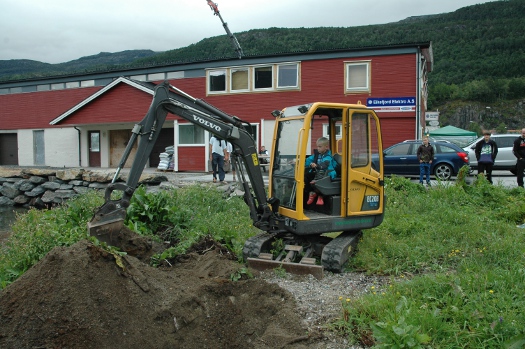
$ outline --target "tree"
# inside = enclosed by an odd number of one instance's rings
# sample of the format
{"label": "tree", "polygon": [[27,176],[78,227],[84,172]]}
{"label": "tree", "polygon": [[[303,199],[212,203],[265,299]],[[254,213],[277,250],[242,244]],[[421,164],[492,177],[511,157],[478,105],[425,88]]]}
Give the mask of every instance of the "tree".
{"label": "tree", "polygon": [[499,124],[496,128],[496,133],[501,134],[506,134],[507,132],[507,128],[503,122]]}

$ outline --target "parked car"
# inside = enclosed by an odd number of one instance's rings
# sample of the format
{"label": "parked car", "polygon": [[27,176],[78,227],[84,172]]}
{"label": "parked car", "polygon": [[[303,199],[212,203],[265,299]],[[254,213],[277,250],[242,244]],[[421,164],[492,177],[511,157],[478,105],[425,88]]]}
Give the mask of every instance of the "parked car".
{"label": "parked car", "polygon": [[[384,171],[385,175],[419,176],[420,171],[419,164],[417,157],[417,149],[422,144],[422,140],[407,140],[384,149]],[[467,152],[451,142],[445,141],[432,141],[431,139],[430,143],[434,148],[435,152],[435,156],[430,169],[431,175],[440,180],[449,180],[452,176],[456,176],[461,168],[465,165],[469,166],[469,158]]]}
{"label": "parked car", "polygon": [[[513,143],[520,134],[497,134],[495,135],[491,135],[491,139],[495,141],[498,147],[498,153],[492,170],[508,170],[515,174],[516,174],[515,167],[517,158],[512,154]],[[462,149],[468,152],[470,161],[470,164],[473,169],[477,169],[477,160],[475,154],[475,146],[477,142],[483,139],[483,137],[480,137]]]}

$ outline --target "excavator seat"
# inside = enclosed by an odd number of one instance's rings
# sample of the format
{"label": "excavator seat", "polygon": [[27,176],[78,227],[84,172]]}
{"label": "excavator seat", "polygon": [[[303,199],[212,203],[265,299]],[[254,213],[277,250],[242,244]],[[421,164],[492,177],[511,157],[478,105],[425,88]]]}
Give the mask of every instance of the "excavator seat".
{"label": "excavator seat", "polygon": [[341,195],[341,166],[342,162],[341,155],[336,153],[332,156],[336,163],[335,169],[337,174],[335,179],[331,179],[331,177],[327,176],[321,179],[316,181],[313,187],[319,191],[322,195],[327,196]]}

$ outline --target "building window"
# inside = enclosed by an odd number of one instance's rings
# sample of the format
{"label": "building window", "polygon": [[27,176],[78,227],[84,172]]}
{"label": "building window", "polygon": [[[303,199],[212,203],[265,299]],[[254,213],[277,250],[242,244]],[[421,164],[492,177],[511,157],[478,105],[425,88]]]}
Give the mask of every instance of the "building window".
{"label": "building window", "polygon": [[273,71],[272,66],[262,66],[260,67],[254,67],[254,89],[269,89],[273,88]]}
{"label": "building window", "polygon": [[346,77],[345,76],[346,83],[346,92],[370,92],[370,62],[354,62],[350,63],[346,63],[346,71],[345,69]]}
{"label": "building window", "polygon": [[66,88],[78,88],[80,85],[79,81],[75,81],[73,82],[66,82],[65,84]]}
{"label": "building window", "polygon": [[184,72],[182,71],[178,71],[176,72],[169,72],[165,75],[167,75],[167,79],[179,79],[184,78]]}
{"label": "building window", "polygon": [[211,94],[220,93],[249,92],[257,92],[261,90],[286,89],[293,89],[295,90],[299,88],[299,63],[283,63],[281,64],[274,64],[216,69],[207,71],[207,92]]}
{"label": "building window", "polygon": [[50,89],[50,85],[48,84],[44,84],[42,85],[37,85],[37,91],[49,91]]}
{"label": "building window", "polygon": [[164,80],[165,78],[165,74],[163,73],[151,73],[153,74],[148,74],[148,81],[157,81]]}
{"label": "building window", "polygon": [[[336,121],[338,122],[334,125],[334,129],[335,135],[337,140],[342,139],[342,125],[340,121]],[[323,136],[329,138],[332,136],[329,133],[329,124],[323,124]]]}
{"label": "building window", "polygon": [[139,81],[146,81],[147,79],[146,80],[146,75],[144,74],[139,74],[141,75],[136,75],[130,76],[130,80],[131,79]]}
{"label": "building window", "polygon": [[205,144],[205,130],[201,127],[191,124],[179,124],[179,145],[196,145]]}
{"label": "building window", "polygon": [[248,68],[232,68],[233,69],[230,69],[231,78],[230,76],[231,86],[231,90],[232,92],[239,91],[247,91],[249,87],[249,79]]}
{"label": "building window", "polygon": [[95,86],[95,81],[93,80],[84,80],[86,81],[81,81],[81,85],[79,86],[84,87],[90,87]]}
{"label": "building window", "polygon": [[278,65],[278,81],[277,88],[290,87],[298,87],[298,64],[295,63],[293,64]]}
{"label": "building window", "polygon": [[209,85],[208,90],[211,92],[226,92],[226,70],[214,70],[209,72]]}
{"label": "building window", "polygon": [[64,83],[53,83],[55,84],[51,84],[51,89],[54,90],[59,90],[64,89]]}

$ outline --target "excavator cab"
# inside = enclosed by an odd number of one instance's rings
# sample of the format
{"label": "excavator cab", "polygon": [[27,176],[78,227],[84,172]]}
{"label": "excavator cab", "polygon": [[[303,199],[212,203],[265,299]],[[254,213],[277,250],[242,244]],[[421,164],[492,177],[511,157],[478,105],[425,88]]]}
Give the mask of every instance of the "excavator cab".
{"label": "excavator cab", "polygon": [[[271,167],[269,188],[270,196],[280,200],[279,214],[290,219],[290,232],[301,235],[317,234],[341,230],[366,229],[378,226],[382,222],[384,204],[383,195],[383,185],[381,136],[378,118],[373,111],[358,105],[351,105],[316,103],[311,105],[286,108],[277,120],[274,135],[275,141],[271,156]],[[316,180],[313,186],[308,183],[307,175],[306,158],[314,153],[316,142],[320,137],[328,137],[336,175],[335,180],[328,176]],[[324,205],[307,204],[308,194],[312,190],[324,197]]]}
{"label": "excavator cab", "polygon": [[[289,248],[282,257],[269,256],[265,251],[270,250],[270,234],[263,234],[247,242],[245,256],[254,267],[261,269],[278,265],[286,267],[292,272],[299,273],[301,269],[316,276],[322,275],[322,269],[341,271],[345,262],[354,251],[363,229],[372,228],[382,223],[385,206],[381,131],[379,120],[374,111],[358,104],[314,103],[291,107],[271,113],[276,117],[273,147],[270,154],[269,197],[275,198],[279,203],[278,213],[283,220],[282,230],[287,232],[278,235]],[[336,173],[335,179],[327,175],[312,180],[305,165],[307,157],[312,155],[316,149],[316,141],[321,137],[328,138],[332,157],[332,165]],[[311,191],[324,198],[320,206],[317,201],[307,203]],[[294,264],[287,254],[291,250],[302,251],[294,255],[303,257]],[[312,256],[321,254],[321,266],[315,265]]]}

